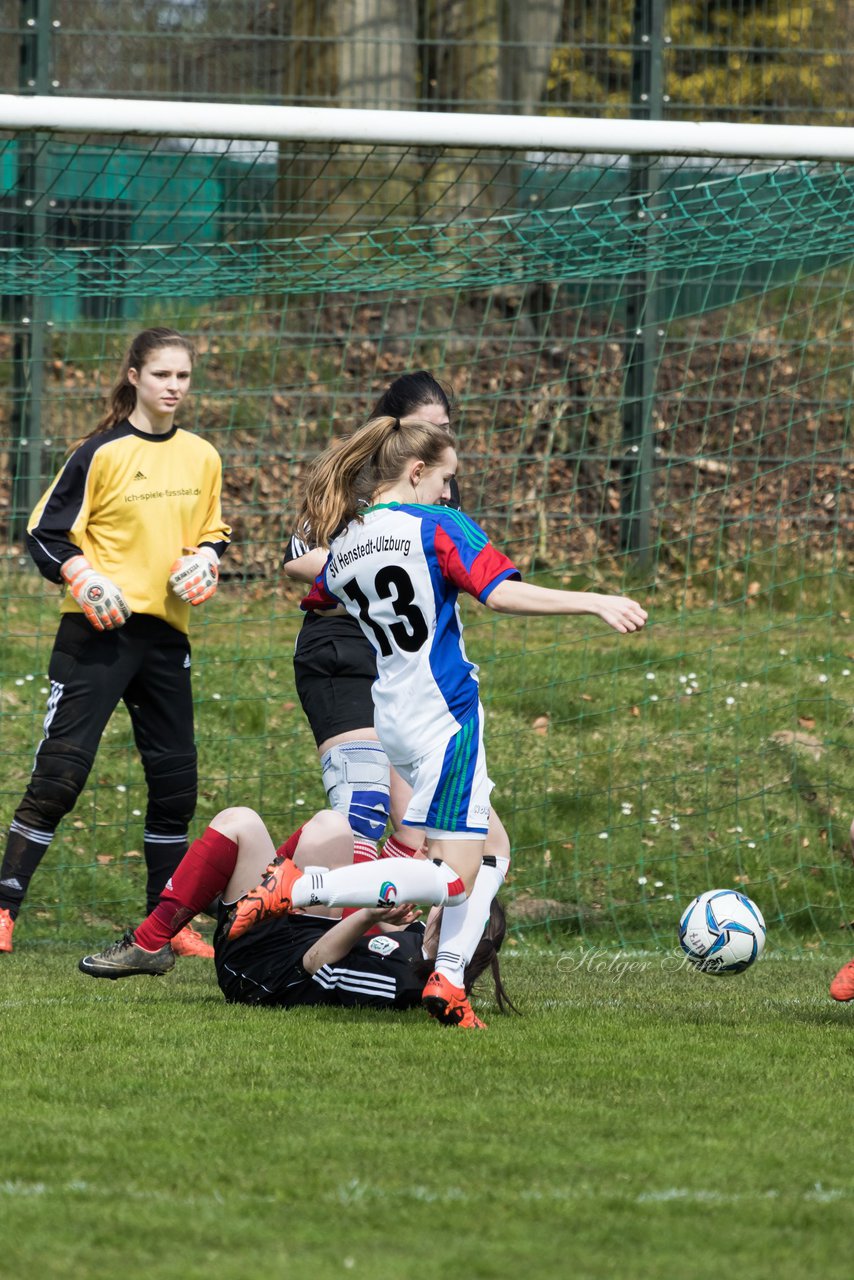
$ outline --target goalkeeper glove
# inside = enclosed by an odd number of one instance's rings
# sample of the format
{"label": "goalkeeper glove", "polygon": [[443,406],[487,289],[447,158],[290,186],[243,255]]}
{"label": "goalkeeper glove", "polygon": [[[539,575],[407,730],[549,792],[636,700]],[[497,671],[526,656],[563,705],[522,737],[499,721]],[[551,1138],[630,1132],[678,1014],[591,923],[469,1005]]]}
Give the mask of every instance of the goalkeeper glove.
{"label": "goalkeeper glove", "polygon": [[131,615],[131,610],[124,597],[120,587],[93,567],[82,553],[67,560],[61,566],[61,575],[67,583],[70,593],[82,610],[91,626],[98,631],[106,631],[121,627]]}
{"label": "goalkeeper glove", "polygon": [[185,547],[184,551],[188,553],[178,558],[171,567],[169,581],[172,590],[180,599],[194,606],[203,603],[211,598],[217,589],[218,581],[218,558],[215,551],[210,547],[196,548]]}

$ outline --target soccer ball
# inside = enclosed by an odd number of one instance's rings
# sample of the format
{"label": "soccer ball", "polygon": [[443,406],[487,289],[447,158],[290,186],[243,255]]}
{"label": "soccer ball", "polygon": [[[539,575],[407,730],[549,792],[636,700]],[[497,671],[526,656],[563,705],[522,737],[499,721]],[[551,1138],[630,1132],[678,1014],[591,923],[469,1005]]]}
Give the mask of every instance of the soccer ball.
{"label": "soccer ball", "polygon": [[719,975],[740,973],[754,963],[764,949],[766,929],[763,917],[755,903],[744,894],[731,890],[710,890],[696,897],[685,910],[679,922],[679,940],[681,948],[690,961],[705,973]]}

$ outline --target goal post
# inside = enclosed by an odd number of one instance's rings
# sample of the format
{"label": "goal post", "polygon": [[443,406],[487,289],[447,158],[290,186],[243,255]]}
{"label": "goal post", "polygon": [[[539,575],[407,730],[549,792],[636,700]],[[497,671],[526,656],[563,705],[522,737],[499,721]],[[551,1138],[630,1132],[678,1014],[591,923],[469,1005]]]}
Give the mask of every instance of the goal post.
{"label": "goal post", "polygon": [[[630,591],[648,604],[652,625],[638,638],[609,637],[583,621],[500,620],[466,605],[468,647],[481,668],[495,802],[515,845],[508,898],[522,943],[534,925],[619,943],[672,941],[679,907],[707,888],[742,886],[761,904],[773,938],[842,943],[854,909],[848,830],[854,811],[852,783],[852,315],[854,130],[0,96],[0,284],[6,407],[3,417],[4,629],[0,646],[4,825],[23,788],[44,711],[44,672],[55,625],[56,591],[36,578],[22,550],[21,523],[71,443],[93,422],[128,336],[148,323],[176,325],[196,339],[199,356],[187,423],[214,439],[225,460],[225,501],[237,534],[221,593],[193,622],[203,796],[199,821],[231,802],[257,806],[283,836],[324,799],[312,740],[294,698],[289,652],[299,620],[296,593],[281,585],[278,564],[306,462],[333,437],[357,426],[383,386],[404,369],[430,367],[455,392],[464,505],[527,574],[547,583]],[[115,715],[87,790],[51,848],[59,876],[33,880],[30,934],[88,936],[94,921],[125,923],[136,911],[144,788],[123,712]]]}

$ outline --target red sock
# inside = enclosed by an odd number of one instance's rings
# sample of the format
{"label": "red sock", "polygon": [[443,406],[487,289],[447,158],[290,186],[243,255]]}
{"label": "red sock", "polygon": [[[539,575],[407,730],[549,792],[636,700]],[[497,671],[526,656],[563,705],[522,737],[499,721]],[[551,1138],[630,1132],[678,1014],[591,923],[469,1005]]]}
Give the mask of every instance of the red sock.
{"label": "red sock", "polygon": [[156,951],[166,945],[185,924],[208,905],[226,886],[233,873],[237,858],[238,844],[209,826],[201,837],[194,841],[168,881],[157,906],[134,931],[135,942],[145,950]]}
{"label": "red sock", "polygon": [[419,850],[407,844],[391,835],[384,843],[380,856],[384,858],[399,857],[406,857],[410,858],[414,857],[418,854]]}
{"label": "red sock", "polygon": [[276,858],[280,857],[284,859],[293,858],[298,846],[303,829],[302,824],[285,842],[276,849]]}
{"label": "red sock", "polygon": [[353,859],[354,863],[362,863],[371,862],[377,859],[379,855],[376,844],[367,840],[354,837],[354,855]]}

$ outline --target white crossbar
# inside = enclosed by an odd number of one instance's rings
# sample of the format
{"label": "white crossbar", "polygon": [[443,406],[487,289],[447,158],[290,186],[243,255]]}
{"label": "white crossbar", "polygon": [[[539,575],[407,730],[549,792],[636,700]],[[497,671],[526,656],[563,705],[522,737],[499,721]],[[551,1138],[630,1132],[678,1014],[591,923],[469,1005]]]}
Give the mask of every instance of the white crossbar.
{"label": "white crossbar", "polygon": [[62,132],[283,141],[287,140],[510,149],[529,151],[733,157],[757,159],[854,161],[854,128],[626,120],[320,108],[50,96],[0,95],[0,130],[49,130]]}

